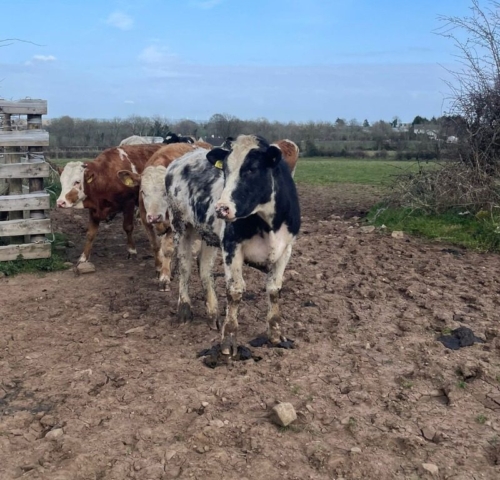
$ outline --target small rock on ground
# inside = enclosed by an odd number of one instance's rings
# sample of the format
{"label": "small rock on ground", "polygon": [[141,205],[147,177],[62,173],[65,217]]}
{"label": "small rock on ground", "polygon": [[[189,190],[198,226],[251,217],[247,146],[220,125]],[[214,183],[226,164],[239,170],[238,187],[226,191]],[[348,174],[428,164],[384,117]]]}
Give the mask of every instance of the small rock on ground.
{"label": "small rock on ground", "polygon": [[81,274],[94,273],[96,270],[95,265],[90,262],[84,262],[79,264],[76,268],[76,272],[77,274]]}
{"label": "small rock on ground", "polygon": [[297,415],[293,406],[291,403],[285,403],[281,403],[273,407],[271,415],[272,420],[277,424],[281,426],[285,427],[289,425],[297,419]]}
{"label": "small rock on ground", "polygon": [[437,475],[439,471],[439,469],[436,465],[428,463],[423,463],[422,465],[422,469],[432,474],[433,475]]}

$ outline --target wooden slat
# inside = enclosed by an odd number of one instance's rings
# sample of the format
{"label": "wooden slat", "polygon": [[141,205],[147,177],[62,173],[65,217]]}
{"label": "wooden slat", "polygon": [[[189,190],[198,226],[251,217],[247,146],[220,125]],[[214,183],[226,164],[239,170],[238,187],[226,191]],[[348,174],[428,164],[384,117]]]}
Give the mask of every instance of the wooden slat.
{"label": "wooden slat", "polygon": [[0,246],[0,261],[5,261],[16,260],[19,254],[22,254],[24,259],[31,259],[50,258],[51,254],[51,246],[48,242],[43,244],[26,244],[16,245]]}
{"label": "wooden slat", "polygon": [[42,209],[47,210],[50,208],[50,195],[47,193],[38,193],[36,194],[14,195],[4,196],[0,196],[0,211],[7,211],[32,210],[38,210]]}
{"label": "wooden slat", "polygon": [[29,235],[44,234],[51,233],[51,221],[48,219],[27,219],[7,221],[0,222],[0,237],[10,236]]}
{"label": "wooden slat", "polygon": [[39,178],[48,177],[50,174],[50,168],[48,163],[42,162],[36,163],[28,163],[0,164],[0,179],[5,178],[11,179],[12,178],[22,179],[27,178]]}
{"label": "wooden slat", "polygon": [[42,130],[21,130],[17,131],[0,131],[0,147],[33,146],[49,146],[49,132]]}
{"label": "wooden slat", "polygon": [[47,114],[47,100],[31,100],[25,99],[27,100],[13,101],[0,100],[0,113],[15,114],[39,114],[43,115]]}

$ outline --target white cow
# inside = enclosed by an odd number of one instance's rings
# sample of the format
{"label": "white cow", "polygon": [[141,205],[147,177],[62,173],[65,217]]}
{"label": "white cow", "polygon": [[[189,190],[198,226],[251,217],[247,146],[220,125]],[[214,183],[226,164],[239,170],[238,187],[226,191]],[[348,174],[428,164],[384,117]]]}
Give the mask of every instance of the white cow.
{"label": "white cow", "polygon": [[133,135],[126,138],[120,142],[119,146],[128,145],[136,145],[156,143],[163,143],[164,140],[163,137],[151,136],[143,136]]}

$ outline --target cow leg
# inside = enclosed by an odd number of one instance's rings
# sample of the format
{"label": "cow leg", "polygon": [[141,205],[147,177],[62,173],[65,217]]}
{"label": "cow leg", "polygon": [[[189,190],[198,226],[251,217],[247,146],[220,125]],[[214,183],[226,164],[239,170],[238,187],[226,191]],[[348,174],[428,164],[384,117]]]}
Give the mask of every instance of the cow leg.
{"label": "cow leg", "polygon": [[201,243],[201,248],[198,257],[198,264],[199,272],[202,284],[205,291],[206,304],[209,327],[214,330],[218,328],[218,302],[215,290],[214,279],[212,273],[214,261],[217,253],[217,248],[209,246],[203,241]]}
{"label": "cow leg", "polygon": [[224,355],[236,355],[237,351],[237,338],[238,322],[237,318],[238,308],[245,290],[245,284],[242,273],[243,265],[243,255],[241,249],[241,245],[236,246],[230,261],[226,251],[224,251],[224,261],[226,281],[227,302],[226,313],[221,329],[221,353]]}
{"label": "cow leg", "polygon": [[151,224],[147,222],[146,215],[146,211],[143,203],[140,199],[139,206],[139,212],[142,223],[144,227],[155,258],[155,267],[158,276],[161,269],[161,261],[159,252],[160,248],[158,244],[158,240],[157,235],[154,228]]}
{"label": "cow leg", "polygon": [[190,277],[192,268],[192,247],[194,231],[193,231],[192,227],[187,227],[185,231],[179,236],[177,248],[177,252],[179,268],[179,292],[178,311],[177,316],[178,322],[183,323],[191,321],[193,317],[191,308],[191,304],[188,290]]}
{"label": "cow leg", "polygon": [[171,267],[172,257],[174,253],[174,249],[173,234],[172,230],[170,226],[166,228],[166,232],[161,236],[160,241],[160,249],[159,247],[158,255],[160,262],[159,283],[161,291],[169,291],[169,286],[171,279]]}
{"label": "cow leg", "polygon": [[78,261],[78,264],[83,263],[89,261],[90,257],[90,253],[98,230],[100,222],[99,218],[94,210],[89,210],[89,221],[83,253],[81,255]]}
{"label": "cow leg", "polygon": [[267,277],[266,290],[268,297],[268,313],[267,317],[268,329],[267,335],[271,344],[275,345],[281,342],[287,342],[282,332],[281,323],[281,316],[279,306],[279,296],[282,286],[284,272],[290,258],[292,250],[292,245],[288,245],[288,246],[282,255],[272,267]]}
{"label": "cow leg", "polygon": [[132,255],[137,255],[137,252],[134,240],[133,241],[134,219],[135,202],[129,202],[125,207],[123,211],[123,228],[126,234],[127,238],[127,244],[128,258],[131,258]]}

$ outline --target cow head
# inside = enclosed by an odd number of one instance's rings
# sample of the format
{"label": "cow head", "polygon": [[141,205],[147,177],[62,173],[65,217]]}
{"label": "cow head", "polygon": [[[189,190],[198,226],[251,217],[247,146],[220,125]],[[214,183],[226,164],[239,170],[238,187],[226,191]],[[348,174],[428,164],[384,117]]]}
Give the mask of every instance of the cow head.
{"label": "cow head", "polygon": [[222,169],[224,173],[224,188],[220,198],[216,205],[216,213],[218,217],[230,222],[257,213],[265,216],[274,211],[274,197],[273,193],[274,187],[272,175],[272,171],[282,159],[280,148],[274,145],[269,145],[267,141],[260,137],[251,135],[241,135],[231,144],[232,150],[217,148],[207,153],[207,160],[215,166]]}
{"label": "cow head", "polygon": [[83,202],[86,198],[86,195],[84,191],[84,183],[93,181],[92,173],[89,177],[84,174],[88,166],[82,162],[69,162],[60,173],[61,189],[61,193],[57,201],[57,207],[62,208],[83,208]]}
{"label": "cow head", "polygon": [[167,206],[166,197],[166,189],[165,185],[166,167],[161,166],[150,166],[146,168],[141,175],[125,170],[119,171],[118,176],[125,185],[132,188],[140,185],[140,196],[146,212],[146,219],[148,223],[153,224],[163,222],[166,217]]}
{"label": "cow head", "polygon": [[169,131],[166,135],[164,140],[163,143],[168,144],[174,143],[178,143],[180,141],[178,135],[174,133]]}

